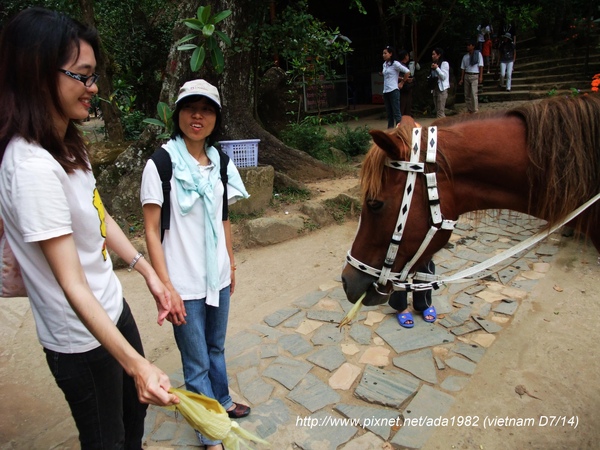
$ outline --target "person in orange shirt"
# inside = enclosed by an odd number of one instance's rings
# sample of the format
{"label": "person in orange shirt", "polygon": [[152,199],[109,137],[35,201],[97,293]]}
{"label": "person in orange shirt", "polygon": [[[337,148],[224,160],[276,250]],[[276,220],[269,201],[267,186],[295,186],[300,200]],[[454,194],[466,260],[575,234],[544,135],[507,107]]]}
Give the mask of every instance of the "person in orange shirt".
{"label": "person in orange shirt", "polygon": [[492,72],[490,72],[491,64],[490,59],[492,51],[492,41],[490,38],[489,34],[485,34],[485,40],[482,47],[482,51],[481,52],[484,59],[484,65],[486,70],[488,74]]}

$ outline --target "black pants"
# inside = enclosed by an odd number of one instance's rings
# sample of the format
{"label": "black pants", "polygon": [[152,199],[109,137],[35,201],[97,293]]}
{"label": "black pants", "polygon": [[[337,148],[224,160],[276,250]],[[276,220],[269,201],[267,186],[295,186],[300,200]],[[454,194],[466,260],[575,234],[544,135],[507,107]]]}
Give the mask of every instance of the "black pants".
{"label": "black pants", "polygon": [[[426,290],[424,291],[417,291],[413,292],[413,308],[415,311],[422,312],[429,308],[432,304],[432,290]],[[388,304],[395,309],[399,311],[404,311],[408,306],[408,293],[405,291],[395,291],[390,297]],[[417,271],[419,272],[433,274],[435,273],[435,265],[431,259],[427,264],[421,267]],[[415,280],[415,284],[419,282],[419,280]]]}
{"label": "black pants", "polygon": [[[82,450],[93,449],[112,450],[117,449],[140,450],[144,429],[144,422],[147,406],[139,402],[134,381],[124,370],[120,364],[101,346],[85,353],[71,354],[60,353],[45,349],[46,359],[57,384],[62,390],[69,405],[78,430]],[[143,349],[137,326],[127,303],[124,301],[123,311],[117,323],[117,327],[130,344],[143,356]]]}

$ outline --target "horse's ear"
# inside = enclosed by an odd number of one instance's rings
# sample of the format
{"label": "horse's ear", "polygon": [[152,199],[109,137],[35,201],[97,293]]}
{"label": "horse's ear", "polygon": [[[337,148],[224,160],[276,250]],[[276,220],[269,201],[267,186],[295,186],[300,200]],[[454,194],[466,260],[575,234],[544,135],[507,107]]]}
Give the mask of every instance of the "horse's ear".
{"label": "horse's ear", "polygon": [[403,142],[400,141],[392,135],[380,130],[369,130],[375,144],[380,148],[387,154],[390,159],[395,160],[402,160],[401,155],[401,150],[398,145],[403,145]]}

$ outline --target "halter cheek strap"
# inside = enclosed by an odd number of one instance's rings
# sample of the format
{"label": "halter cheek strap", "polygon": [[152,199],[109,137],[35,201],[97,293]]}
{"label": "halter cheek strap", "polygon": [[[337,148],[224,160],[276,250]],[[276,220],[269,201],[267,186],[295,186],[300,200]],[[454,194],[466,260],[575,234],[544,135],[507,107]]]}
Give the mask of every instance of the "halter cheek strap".
{"label": "halter cheek strap", "polygon": [[[386,165],[391,168],[408,172],[406,183],[397,221],[381,271],[359,261],[348,252],[346,260],[352,266],[368,274],[378,278],[374,286],[377,291],[379,286],[385,286],[390,280],[395,290],[425,290],[439,287],[437,282],[439,278],[434,275],[423,273],[415,273],[412,277],[429,283],[406,283],[410,269],[422,255],[439,229],[448,230],[453,230],[457,221],[444,220],[441,212],[436,173],[425,173],[425,163],[433,164],[436,162],[437,148],[437,126],[428,128],[429,133],[427,144],[426,160],[424,164],[420,161],[421,127],[413,128],[410,161],[386,161]],[[432,226],[425,237],[417,252],[400,273],[395,273],[391,271],[394,264],[406,224],[418,173],[424,173],[425,177],[429,206],[432,222]]]}

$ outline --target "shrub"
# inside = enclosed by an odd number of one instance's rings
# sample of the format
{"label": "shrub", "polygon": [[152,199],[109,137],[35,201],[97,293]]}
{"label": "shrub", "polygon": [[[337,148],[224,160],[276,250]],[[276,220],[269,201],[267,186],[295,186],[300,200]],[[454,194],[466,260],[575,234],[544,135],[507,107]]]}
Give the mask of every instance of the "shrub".
{"label": "shrub", "polygon": [[344,124],[337,124],[335,128],[335,133],[333,137],[333,146],[350,156],[355,156],[363,154],[367,152],[371,144],[371,138],[366,125],[352,129],[347,124],[343,123]]}
{"label": "shrub", "polygon": [[282,131],[281,136],[284,143],[290,146],[306,152],[313,157],[322,161],[330,161],[332,157],[329,149],[330,145],[326,136],[326,131],[323,127],[306,122],[294,123],[290,124]]}

